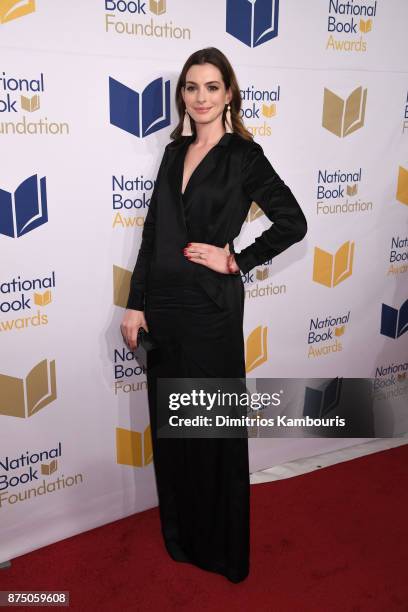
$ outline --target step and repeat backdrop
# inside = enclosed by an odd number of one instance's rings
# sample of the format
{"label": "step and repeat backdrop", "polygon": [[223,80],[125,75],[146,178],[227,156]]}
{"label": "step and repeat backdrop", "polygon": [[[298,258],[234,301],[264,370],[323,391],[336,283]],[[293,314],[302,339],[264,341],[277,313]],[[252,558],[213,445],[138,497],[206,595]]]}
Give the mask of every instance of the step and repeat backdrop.
{"label": "step and repeat backdrop", "polygon": [[[147,404],[146,367],[143,351],[130,352],[119,329],[161,154],[177,121],[173,93],[186,57],[202,47],[216,46],[230,58],[241,88],[243,120],[283,180],[289,185],[307,217],[309,230],[304,240],[243,277],[246,295],[244,327],[248,378],[293,377],[311,378],[373,377],[377,393],[387,401],[387,410],[375,415],[391,437],[405,433],[408,390],[408,39],[406,32],[408,5],[404,0],[317,0],[210,0],[202,4],[181,0],[0,0],[0,347],[0,562],[47,544],[157,505]],[[284,461],[359,443],[362,439],[289,437],[250,440],[251,471]],[[234,247],[239,251],[271,224],[254,202]],[[321,416],[330,409],[322,393]]]}

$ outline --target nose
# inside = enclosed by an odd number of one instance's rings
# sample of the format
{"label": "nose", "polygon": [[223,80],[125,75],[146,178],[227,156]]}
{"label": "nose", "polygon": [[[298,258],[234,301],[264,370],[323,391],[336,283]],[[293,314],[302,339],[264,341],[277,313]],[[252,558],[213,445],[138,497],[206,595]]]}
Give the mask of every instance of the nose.
{"label": "nose", "polygon": [[206,91],[204,87],[203,88],[199,88],[197,92],[197,102],[200,103],[204,103],[206,99]]}

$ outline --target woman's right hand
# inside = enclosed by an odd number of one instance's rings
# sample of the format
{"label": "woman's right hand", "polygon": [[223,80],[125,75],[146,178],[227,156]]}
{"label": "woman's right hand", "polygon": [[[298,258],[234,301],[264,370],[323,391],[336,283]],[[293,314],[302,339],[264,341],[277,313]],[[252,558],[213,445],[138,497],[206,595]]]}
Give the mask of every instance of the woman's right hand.
{"label": "woman's right hand", "polygon": [[135,350],[137,347],[137,335],[140,327],[143,327],[147,332],[149,331],[145,320],[144,311],[139,310],[127,309],[125,312],[121,325],[121,330],[123,338],[125,342],[131,350]]}

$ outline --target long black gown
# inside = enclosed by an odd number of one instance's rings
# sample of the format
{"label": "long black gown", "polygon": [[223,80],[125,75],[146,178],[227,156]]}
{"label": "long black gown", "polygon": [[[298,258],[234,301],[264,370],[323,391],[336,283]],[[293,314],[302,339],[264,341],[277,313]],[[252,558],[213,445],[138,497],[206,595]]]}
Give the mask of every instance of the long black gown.
{"label": "long black gown", "polygon": [[[243,318],[244,287],[240,275],[223,275],[225,303],[222,308],[212,300],[191,274],[183,285],[148,288],[145,297],[145,316],[150,332],[159,346],[147,355],[148,396],[153,445],[153,453],[162,533],[168,553],[176,561],[190,562],[203,569],[222,574],[233,582],[240,582],[249,574],[249,523],[250,497],[248,447],[248,438],[157,438],[157,377],[192,377],[245,377]],[[183,199],[186,222],[189,216],[189,201]]]}
{"label": "long black gown", "polygon": [[[241,275],[219,273],[204,265],[186,260],[182,252],[188,241],[208,243],[223,248],[226,243],[232,246],[246,219],[252,202],[256,202],[273,224],[235,256],[242,274],[271,259],[305,237],[307,221],[294,195],[272,166],[259,144],[236,133],[224,133],[191,174],[185,190],[184,211],[181,201],[183,166],[188,147],[194,140],[194,136],[176,138],[166,145],[143,228],[142,241],[132,276],[127,308],[144,311],[150,330],[159,347],[148,353],[147,366],[148,396],[162,531],[167,549],[173,559],[190,562],[204,569],[219,573],[236,582],[245,579],[249,570],[249,475],[247,438],[161,438],[157,436],[157,412],[161,413],[155,384],[158,378],[245,378],[244,343],[243,335],[244,291]],[[168,414],[168,405],[162,407]]]}

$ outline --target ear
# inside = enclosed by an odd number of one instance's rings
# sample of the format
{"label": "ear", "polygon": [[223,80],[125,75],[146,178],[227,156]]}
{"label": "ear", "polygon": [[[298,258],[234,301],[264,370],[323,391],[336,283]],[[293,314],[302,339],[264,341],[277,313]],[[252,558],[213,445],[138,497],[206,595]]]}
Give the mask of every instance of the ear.
{"label": "ear", "polygon": [[228,88],[226,92],[226,104],[228,104],[230,103],[232,99],[232,95],[231,88]]}

